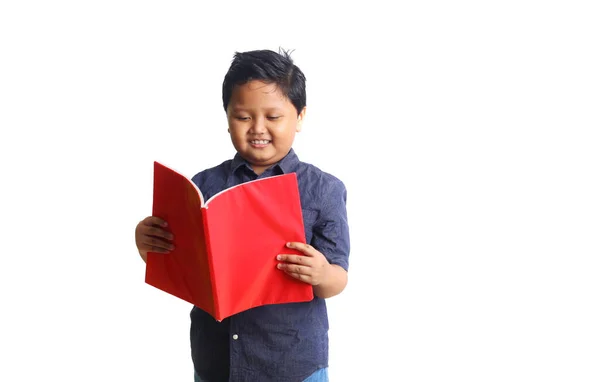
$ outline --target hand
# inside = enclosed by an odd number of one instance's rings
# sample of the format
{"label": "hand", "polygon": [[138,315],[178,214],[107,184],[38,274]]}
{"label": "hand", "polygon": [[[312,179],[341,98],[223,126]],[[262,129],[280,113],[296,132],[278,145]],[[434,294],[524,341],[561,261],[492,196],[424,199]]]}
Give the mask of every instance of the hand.
{"label": "hand", "polygon": [[289,248],[295,249],[303,253],[303,255],[281,254],[277,256],[277,260],[282,261],[277,267],[291,276],[306,283],[317,286],[324,282],[327,279],[331,266],[323,254],[308,244],[293,242],[286,245]]}
{"label": "hand", "polygon": [[148,252],[153,252],[166,254],[175,248],[171,242],[173,235],[168,231],[163,228],[167,228],[167,222],[157,217],[149,216],[137,224],[135,231],[135,237],[136,245],[144,261]]}

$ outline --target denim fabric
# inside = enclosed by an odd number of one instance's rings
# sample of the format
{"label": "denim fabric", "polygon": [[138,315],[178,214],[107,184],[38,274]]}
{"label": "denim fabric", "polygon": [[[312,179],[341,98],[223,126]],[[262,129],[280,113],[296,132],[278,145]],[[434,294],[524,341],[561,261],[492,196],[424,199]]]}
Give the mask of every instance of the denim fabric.
{"label": "denim fabric", "polygon": [[[197,307],[192,308],[190,334],[192,358],[196,372],[205,381],[226,381],[295,382],[302,381],[311,375],[314,371],[328,367],[328,332],[329,326],[325,300],[315,297],[311,302],[265,305],[242,312],[219,322]],[[248,163],[238,155],[216,167],[198,173],[192,179],[201,190],[207,199],[224,189],[255,179],[295,172],[298,180],[307,243],[323,253],[330,263],[338,265],[347,270],[350,247],[346,207],[346,188],[340,180],[314,166],[300,161],[292,149],[286,157],[257,177]]]}
{"label": "denim fabric", "polygon": [[[323,368],[314,372],[314,373],[304,380],[301,382],[329,382],[328,373],[328,368]],[[194,373],[194,382],[213,382],[211,381],[205,380],[200,378],[197,373]]]}
{"label": "denim fabric", "polygon": [[328,374],[328,368],[322,368],[313,373],[313,374],[303,381],[304,382],[327,382],[329,381]]}

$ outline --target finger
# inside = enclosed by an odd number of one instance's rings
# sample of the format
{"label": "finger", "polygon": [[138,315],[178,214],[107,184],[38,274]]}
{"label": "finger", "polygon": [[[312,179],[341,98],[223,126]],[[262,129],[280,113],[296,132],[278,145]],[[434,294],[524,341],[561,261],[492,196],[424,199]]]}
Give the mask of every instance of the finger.
{"label": "finger", "polygon": [[163,248],[150,246],[145,246],[145,245],[140,248],[142,251],[149,252],[157,253],[162,254],[167,254],[171,252],[172,251]]}
{"label": "finger", "polygon": [[170,232],[163,229],[152,226],[144,226],[142,229],[142,234],[147,236],[151,236],[159,238],[163,238],[168,240],[172,240],[174,235]]}
{"label": "finger", "polygon": [[298,280],[312,285],[312,276],[307,275],[299,273],[289,272],[284,272],[288,275],[293,278]]}
{"label": "finger", "polygon": [[277,260],[295,264],[310,265],[311,263],[311,258],[304,255],[282,254],[281,254],[277,256]]}
{"label": "finger", "polygon": [[174,249],[174,245],[162,239],[150,236],[144,236],[141,241],[141,245],[144,246],[146,250],[151,250],[146,248],[154,248],[163,249],[169,251]]}
{"label": "finger", "polygon": [[148,225],[153,226],[151,225],[158,226],[166,227],[169,225],[168,224],[165,220],[155,216],[150,216],[141,221],[145,224],[143,225]]}
{"label": "finger", "polygon": [[312,270],[310,267],[296,264],[282,263],[277,264],[277,268],[282,270],[288,273],[293,273],[301,275],[310,275],[312,274]]}
{"label": "finger", "polygon": [[308,256],[314,256],[316,251],[312,246],[306,243],[296,242],[290,242],[285,245],[289,248],[295,249],[299,251]]}

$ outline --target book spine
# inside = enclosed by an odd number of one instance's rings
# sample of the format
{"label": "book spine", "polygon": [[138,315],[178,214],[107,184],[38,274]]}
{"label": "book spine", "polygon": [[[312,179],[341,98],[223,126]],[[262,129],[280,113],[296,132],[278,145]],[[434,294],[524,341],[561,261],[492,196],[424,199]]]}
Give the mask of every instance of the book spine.
{"label": "book spine", "polygon": [[214,267],[213,260],[213,253],[211,243],[209,226],[208,219],[208,212],[206,207],[202,207],[203,223],[204,234],[206,243],[207,256],[208,260],[209,271],[211,282],[212,293],[214,305],[214,316],[217,317],[217,321],[222,321],[218,318],[220,318],[220,311],[218,291],[217,292]]}

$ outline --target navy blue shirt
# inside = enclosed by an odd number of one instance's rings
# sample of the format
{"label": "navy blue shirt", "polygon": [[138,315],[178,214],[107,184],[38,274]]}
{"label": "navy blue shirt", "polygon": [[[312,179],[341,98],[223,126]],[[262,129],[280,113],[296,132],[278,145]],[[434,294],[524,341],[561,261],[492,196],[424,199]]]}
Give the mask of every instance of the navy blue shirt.
{"label": "navy blue shirt", "polygon": [[[219,322],[196,306],[190,312],[191,322],[190,337],[193,363],[196,373],[203,379],[209,381],[255,381],[300,382],[317,370],[328,366],[328,318],[325,300],[315,296],[311,302],[266,305],[244,311]],[[347,270],[350,247],[346,207],[346,188],[340,180],[312,165],[300,161],[294,151],[290,151],[282,160],[257,176],[248,163],[238,154],[231,160],[196,174],[192,179],[201,190],[206,199],[227,188],[255,179],[295,172],[297,176],[306,236],[306,241],[323,254],[331,264],[336,264]]]}

